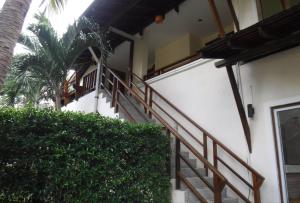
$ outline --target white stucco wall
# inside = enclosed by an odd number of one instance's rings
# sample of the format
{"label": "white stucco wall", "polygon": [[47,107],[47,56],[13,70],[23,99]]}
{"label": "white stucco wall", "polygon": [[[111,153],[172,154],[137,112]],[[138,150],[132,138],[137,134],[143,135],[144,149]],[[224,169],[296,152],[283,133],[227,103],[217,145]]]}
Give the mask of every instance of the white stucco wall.
{"label": "white stucco wall", "polygon": [[[249,121],[252,139],[253,153],[249,155],[240,120],[227,74],[225,69],[217,69],[213,66],[215,61],[201,59],[184,67],[165,74],[148,81],[153,87],[188,115],[231,149],[237,154],[261,173],[266,179],[261,190],[262,202],[280,202],[275,152],[272,128],[270,107],[276,105],[300,101],[300,70],[298,66],[300,62],[300,46],[244,65],[240,67],[242,92],[245,106],[250,103],[253,103],[255,110],[255,117]],[[242,174],[247,175],[245,171],[241,171]]]}
{"label": "white stucco wall", "polygon": [[[95,91],[92,92],[82,97],[77,101],[74,101],[61,109],[64,111],[70,111],[86,113],[93,113],[95,101]],[[114,108],[111,108],[110,105],[110,101],[108,96],[107,98],[105,93],[104,95],[101,91],[99,95],[98,107],[98,111],[101,115],[113,118],[119,118],[119,114],[114,113]]]}

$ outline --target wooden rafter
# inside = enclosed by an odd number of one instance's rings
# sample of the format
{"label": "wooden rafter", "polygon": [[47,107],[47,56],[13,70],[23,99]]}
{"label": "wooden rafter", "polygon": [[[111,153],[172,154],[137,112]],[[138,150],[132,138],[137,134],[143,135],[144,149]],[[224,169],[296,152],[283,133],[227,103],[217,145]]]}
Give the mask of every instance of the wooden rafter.
{"label": "wooden rafter", "polygon": [[220,16],[219,14],[214,0],[208,0],[208,1],[211,11],[213,17],[216,25],[219,31],[219,33],[220,37],[224,37],[225,35],[225,31],[221,21]]}
{"label": "wooden rafter", "polygon": [[227,0],[228,8],[229,6],[230,13],[233,19],[233,21],[237,31],[240,31],[240,27],[238,19],[233,5],[232,0]]}
{"label": "wooden rafter", "polygon": [[254,48],[245,50],[239,54],[233,56],[217,62],[215,64],[217,68],[220,68],[229,65],[233,65],[240,61],[244,63],[247,62],[260,58],[264,57],[277,52],[283,50],[294,47],[298,45],[300,45],[300,33],[295,33],[295,34],[287,36],[288,37],[281,38],[268,43],[269,44],[262,44],[261,46]]}
{"label": "wooden rafter", "polygon": [[250,130],[246,115],[243,105],[242,101],[238,88],[234,74],[232,68],[232,66],[228,65],[226,68],[229,79],[232,89],[236,103],[241,121],[243,128],[246,140],[247,146],[248,144],[248,149],[250,153],[252,152],[251,137]]}
{"label": "wooden rafter", "polygon": [[289,8],[289,0],[281,0],[282,8],[285,10]]}
{"label": "wooden rafter", "polygon": [[143,0],[134,0],[129,3],[129,4],[124,6],[123,9],[106,23],[107,26],[111,26],[121,18],[122,18],[124,14],[125,14],[130,10],[133,8]]}

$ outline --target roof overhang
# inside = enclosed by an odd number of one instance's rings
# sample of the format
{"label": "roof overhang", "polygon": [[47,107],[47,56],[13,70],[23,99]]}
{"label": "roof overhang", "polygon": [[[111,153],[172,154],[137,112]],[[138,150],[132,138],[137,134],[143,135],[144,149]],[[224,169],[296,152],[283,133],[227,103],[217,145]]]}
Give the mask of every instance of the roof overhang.
{"label": "roof overhang", "polygon": [[[155,21],[155,15],[164,15],[173,9],[178,10],[181,3],[186,0],[95,0],[88,8],[83,15],[87,17],[95,20],[100,26],[108,28],[111,26],[129,34],[134,35],[138,33],[143,33],[144,28],[148,26]],[[110,35],[110,42],[112,47],[115,47],[125,40],[127,40],[124,37],[112,32]]]}

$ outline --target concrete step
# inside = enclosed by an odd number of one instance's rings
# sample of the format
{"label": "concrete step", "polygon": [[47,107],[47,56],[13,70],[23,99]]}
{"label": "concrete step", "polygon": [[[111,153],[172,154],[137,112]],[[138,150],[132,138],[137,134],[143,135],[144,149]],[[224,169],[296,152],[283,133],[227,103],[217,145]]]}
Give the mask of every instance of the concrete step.
{"label": "concrete step", "polygon": [[[190,194],[186,194],[185,202],[188,203],[201,203],[199,199],[198,201],[198,199],[194,194],[188,193]],[[238,199],[229,197],[223,197],[222,199],[222,203],[239,203]],[[215,201],[213,199],[209,200],[210,199],[206,200],[209,202],[207,203],[215,203]]]}
{"label": "concrete step", "polygon": [[[197,168],[196,165],[197,167],[196,159],[189,159],[189,161],[191,164],[193,168]],[[175,168],[175,156],[172,155],[171,158],[172,158],[171,163],[171,168]],[[183,161],[180,162],[181,169],[184,168],[191,168]]]}
{"label": "concrete step", "polygon": [[[198,177],[195,173],[191,168],[183,168],[182,167],[181,172],[185,177]],[[204,168],[197,168],[196,170],[200,175],[205,176],[206,176],[206,172]]]}
{"label": "concrete step", "polygon": [[172,190],[172,203],[186,203],[185,198],[186,193],[185,191],[177,190]]}
{"label": "concrete step", "polygon": [[[202,189],[197,189],[198,192],[210,203],[214,203],[214,193],[208,188],[204,188]],[[198,203],[201,201],[188,189],[187,188],[185,195],[186,203]],[[232,198],[227,196],[226,189],[227,188],[225,188],[222,193],[222,203],[237,203],[239,202],[237,198]]]}
{"label": "concrete step", "polygon": [[[207,185],[198,177],[189,177],[187,178],[186,178],[195,188],[200,189],[207,188]],[[212,187],[213,185],[213,178],[211,177],[206,177],[208,176],[204,177],[208,182]],[[181,187],[183,190],[188,189],[186,185],[182,184],[182,187]]]}
{"label": "concrete step", "polygon": [[[204,189],[197,189],[198,192],[208,201],[213,201],[214,199],[214,194],[211,190],[207,188],[202,188]],[[197,200],[199,201],[197,197],[189,190],[186,190],[186,199],[189,201],[197,201]],[[222,193],[222,198],[227,198],[226,195],[225,189]]]}

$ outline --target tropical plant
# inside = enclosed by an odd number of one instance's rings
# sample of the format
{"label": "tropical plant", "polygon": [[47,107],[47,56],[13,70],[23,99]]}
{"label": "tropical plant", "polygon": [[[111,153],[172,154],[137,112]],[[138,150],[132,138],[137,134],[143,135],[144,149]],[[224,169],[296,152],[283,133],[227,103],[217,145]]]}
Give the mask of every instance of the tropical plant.
{"label": "tropical plant", "polygon": [[17,99],[21,97],[20,91],[21,87],[19,85],[17,81],[17,74],[15,69],[10,69],[10,71],[7,75],[4,85],[4,86],[1,90],[0,95],[1,93],[1,97],[0,104],[6,106],[11,106],[13,107],[17,101]]}
{"label": "tropical plant", "polygon": [[[18,70],[26,76],[33,78],[39,81],[43,84],[43,88],[47,90],[49,99],[50,97],[55,103],[57,111],[61,109],[61,89],[69,71],[75,61],[82,53],[84,51],[90,47],[97,47],[104,58],[109,52],[106,42],[106,35],[97,24],[83,17],[76,21],[73,25],[69,26],[67,32],[60,38],[57,34],[44,14],[39,14],[34,17],[37,19],[37,23],[30,25],[27,29],[33,34],[32,36],[22,35],[19,42],[27,48],[29,52],[19,57],[18,62],[14,64]],[[24,83],[23,87],[29,84]]]}
{"label": "tropical plant", "polygon": [[[6,74],[8,71],[11,60],[13,55],[13,51],[21,32],[22,27],[27,13],[31,4],[32,0],[6,0],[1,10],[0,15],[0,90],[3,84]],[[67,0],[44,0],[43,2],[48,4],[51,8],[56,9],[62,8],[66,1]]]}
{"label": "tropical plant", "polygon": [[150,124],[142,124],[138,125],[102,117],[96,114],[85,115],[71,112],[58,112],[45,110],[30,108],[17,109],[13,108],[0,108],[0,203],[119,203],[170,203],[170,179],[168,167],[170,158],[170,140],[161,127]]}
{"label": "tropical plant", "polygon": [[3,88],[0,90],[1,98],[1,106],[10,106],[30,104],[37,106],[42,99],[46,99],[53,98],[44,80],[40,78],[40,77],[37,73],[29,71],[23,71],[18,69],[20,61],[24,60],[23,59],[23,55],[16,55],[13,59],[10,69],[5,80]]}

